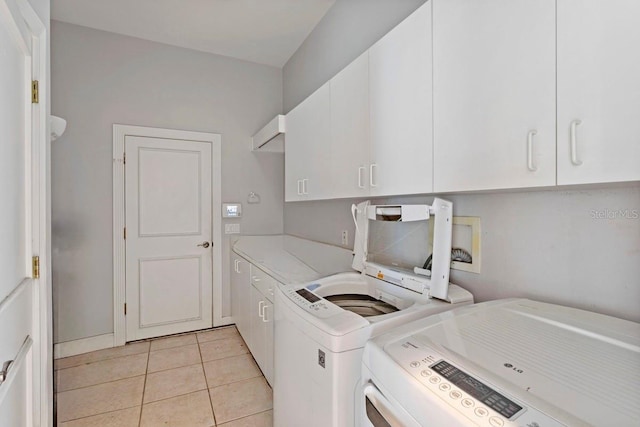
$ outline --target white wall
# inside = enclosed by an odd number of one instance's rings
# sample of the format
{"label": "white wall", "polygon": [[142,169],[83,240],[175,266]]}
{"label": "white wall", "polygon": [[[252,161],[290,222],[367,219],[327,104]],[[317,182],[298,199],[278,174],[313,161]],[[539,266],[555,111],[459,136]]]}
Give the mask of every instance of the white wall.
{"label": "white wall", "polygon": [[[282,110],[282,77],[280,69],[141,40],[54,21],[52,25],[52,112],[68,120],[67,132],[52,145],[54,333],[55,342],[63,342],[113,332],[112,297],[112,125],[116,123],[220,133],[222,137],[222,201],[243,202],[242,232],[248,234],[282,233],[283,156],[275,154],[255,154],[250,151],[252,134]],[[224,257],[223,268],[224,305],[228,308],[228,258]],[[261,194],[261,204],[247,205],[246,200],[250,190]],[[228,254],[228,239],[224,238],[223,254]]]}
{"label": "white wall", "polygon": [[[526,297],[588,309],[640,322],[640,219],[594,219],[592,212],[616,211],[620,209],[640,212],[640,182],[618,185],[496,193],[446,195],[454,204],[454,214],[460,216],[480,216],[482,223],[482,274],[452,272],[452,280],[473,292],[478,302],[505,297]],[[291,109],[369,47],[391,28],[425,1],[378,1],[354,0],[336,2],[312,33],[285,66],[283,72],[284,104],[286,111]],[[285,233],[337,245],[341,244],[341,230],[348,230],[352,246],[354,229],[350,213],[351,200],[285,203]],[[431,203],[432,196],[416,196],[394,199],[408,203]]]}

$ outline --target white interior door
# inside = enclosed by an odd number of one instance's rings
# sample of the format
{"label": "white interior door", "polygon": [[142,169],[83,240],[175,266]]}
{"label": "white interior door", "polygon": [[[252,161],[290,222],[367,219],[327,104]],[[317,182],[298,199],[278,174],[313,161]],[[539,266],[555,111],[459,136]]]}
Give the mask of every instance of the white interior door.
{"label": "white interior door", "polygon": [[127,341],[212,327],[212,168],[211,144],[206,142],[137,136],[125,136],[126,163],[125,168],[126,274],[126,307]]}
{"label": "white interior door", "polygon": [[33,339],[39,339],[39,316],[37,301],[38,292],[35,288],[31,268],[32,251],[39,248],[32,243],[34,224],[37,224],[37,214],[32,211],[32,144],[40,143],[38,136],[32,133],[34,113],[31,98],[31,82],[34,77],[33,47],[37,41],[23,17],[23,5],[13,0],[0,0],[0,337],[0,426],[26,426],[41,425],[37,415],[40,403],[37,398],[40,370],[34,371],[34,364],[39,360],[34,352]]}

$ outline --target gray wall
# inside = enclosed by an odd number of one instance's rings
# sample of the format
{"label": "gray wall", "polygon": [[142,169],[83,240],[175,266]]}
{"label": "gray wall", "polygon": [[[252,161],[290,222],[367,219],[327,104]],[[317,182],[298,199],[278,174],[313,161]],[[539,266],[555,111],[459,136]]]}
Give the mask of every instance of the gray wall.
{"label": "gray wall", "polygon": [[[222,201],[243,202],[242,232],[246,234],[282,233],[283,227],[283,156],[276,154],[256,154],[251,152],[251,135],[282,110],[282,75],[280,69],[141,40],[54,21],[52,25],[52,113],[68,119],[67,132],[52,145],[54,341],[62,342],[113,332],[112,295],[112,125],[116,123],[220,133],[222,137]],[[223,305],[228,306],[229,262],[226,256],[223,263]],[[245,204],[250,190],[261,195],[261,204]],[[228,240],[225,236],[223,254],[228,254]]]}
{"label": "gray wall", "polygon": [[337,0],[300,47],[285,65],[283,69],[284,91],[284,112],[289,111],[338,72],[420,6],[426,0]]}
{"label": "gray wall", "polygon": [[[454,215],[482,217],[482,257],[481,274],[452,272],[452,281],[462,285],[474,293],[477,301],[506,297],[526,297],[578,307],[640,321],[640,219],[628,219],[619,216],[612,219],[595,219],[592,211],[640,210],[640,183],[514,192],[447,195],[454,203]],[[283,69],[284,109],[289,110],[320,86],[420,5],[424,1],[396,1],[338,0]],[[349,208],[353,200],[285,203],[285,233],[337,245],[341,244],[341,230],[348,230],[352,246],[354,230]],[[431,203],[432,197],[417,196],[394,199],[408,203]]]}

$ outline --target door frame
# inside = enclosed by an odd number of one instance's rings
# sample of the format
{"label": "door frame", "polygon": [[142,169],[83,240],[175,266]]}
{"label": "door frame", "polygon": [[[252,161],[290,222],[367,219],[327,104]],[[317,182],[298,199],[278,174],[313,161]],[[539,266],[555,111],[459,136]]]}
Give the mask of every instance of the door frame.
{"label": "door frame", "polygon": [[[27,232],[26,253],[29,265],[24,268],[31,271],[31,256],[39,256],[39,278],[30,277],[32,308],[32,382],[28,386],[32,395],[32,420],[35,426],[53,426],[53,352],[52,329],[52,296],[50,232],[50,176],[49,97],[48,48],[47,28],[27,0],[0,1],[4,15],[11,15],[14,21],[9,23],[8,30],[14,32],[17,38],[22,38],[21,34],[32,41],[30,52],[31,68],[28,72],[27,81],[38,80],[39,98],[37,103],[27,104],[27,114],[31,121],[30,126],[25,123],[26,137],[26,155],[25,172],[27,191],[26,196]],[[25,285],[19,285],[17,289]]]}
{"label": "door frame", "polygon": [[197,141],[211,143],[212,163],[212,237],[213,241],[212,260],[212,296],[213,326],[218,326],[222,324],[222,264],[221,207],[221,135],[219,134],[170,129],[114,124],[113,129],[113,282],[114,346],[120,346],[126,344],[126,318],[124,312],[124,306],[126,298],[125,262],[126,248],[123,230],[125,225],[125,137],[130,136]]}

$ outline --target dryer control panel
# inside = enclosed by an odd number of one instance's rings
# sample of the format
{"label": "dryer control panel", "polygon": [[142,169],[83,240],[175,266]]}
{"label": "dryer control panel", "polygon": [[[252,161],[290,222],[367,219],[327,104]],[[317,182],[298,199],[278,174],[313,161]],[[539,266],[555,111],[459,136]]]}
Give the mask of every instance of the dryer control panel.
{"label": "dryer control panel", "polygon": [[513,426],[523,427],[534,426],[555,427],[566,426],[556,420],[510,396],[487,381],[469,373],[469,370],[457,366],[434,350],[426,346],[419,341],[410,337],[385,346],[385,350],[395,361],[434,395],[446,402],[451,408],[463,414],[478,426],[494,427]]}
{"label": "dryer control panel", "polygon": [[341,308],[308,290],[306,287],[295,288],[287,287],[283,287],[282,290],[285,295],[303,309],[316,317],[323,318],[327,318],[343,312]]}

